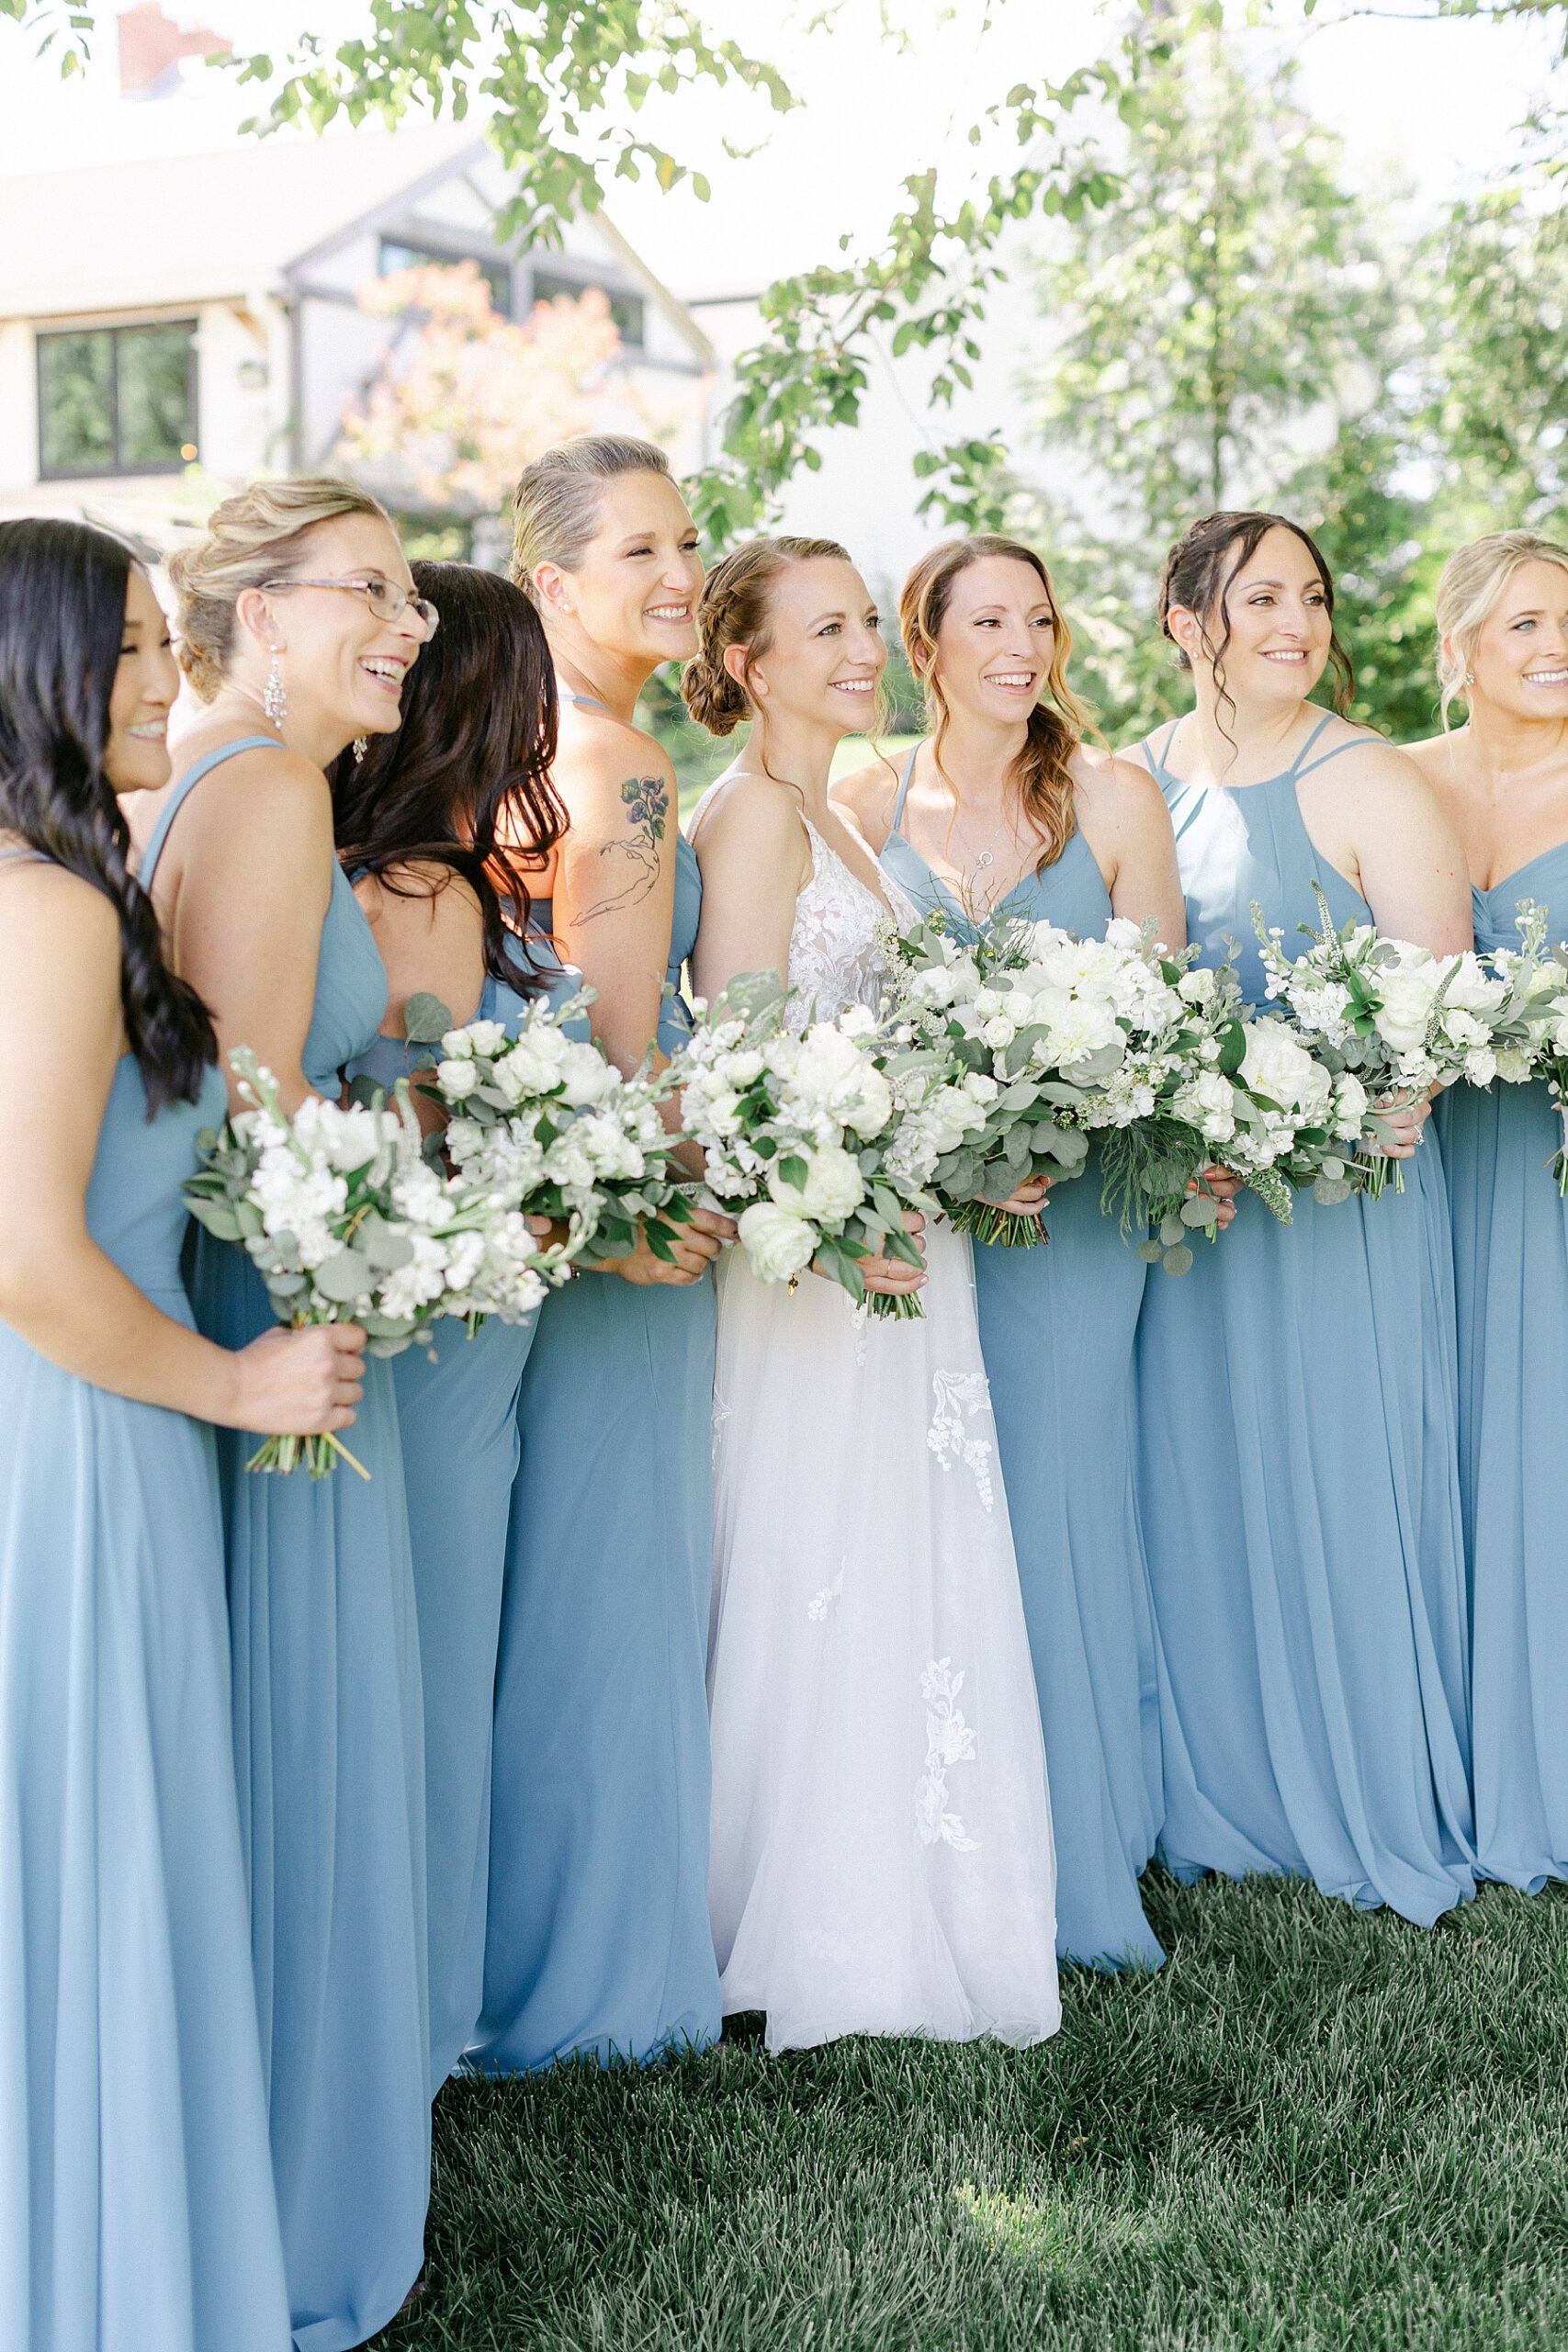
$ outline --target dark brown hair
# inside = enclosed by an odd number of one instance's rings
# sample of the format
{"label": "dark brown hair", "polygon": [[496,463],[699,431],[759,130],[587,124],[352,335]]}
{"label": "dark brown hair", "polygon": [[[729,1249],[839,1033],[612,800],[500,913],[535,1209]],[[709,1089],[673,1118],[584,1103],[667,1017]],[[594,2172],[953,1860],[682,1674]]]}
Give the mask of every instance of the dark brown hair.
{"label": "dark brown hair", "polygon": [[1036,873],[1059,859],[1077,829],[1071,763],[1082,741],[1086,717],[1066,680],[1072,637],[1043,560],[1024,543],[1002,535],[985,534],[939,544],[919,559],[909,572],[899,600],[900,627],[909,662],[923,687],[929,722],[934,719],[933,750],[937,768],[957,804],[958,794],[941,760],[951,715],[936,673],[937,638],[948,608],[953,583],[972,564],[992,556],[1019,561],[1035,571],[1051,609],[1056,635],[1046,683],[1047,701],[1038,701],[1030,712],[1025,743],[1015,764],[1014,775],[1025,817],[1043,844]]}
{"label": "dark brown hair", "polygon": [[402,722],[397,732],[373,737],[360,763],[346,751],[330,769],[339,859],[352,875],[369,872],[400,896],[428,895],[445,885],[410,873],[414,865],[434,865],[467,881],[480,905],[486,969],[525,995],[544,985],[515,933],[527,926],[527,871],[536,871],[567,828],[567,816],[549,780],[557,745],[558,702],[555,676],[537,612],[522,591],[494,573],[463,564],[420,561],[411,566],[417,592],[438,605],[441,628],[423,649],[404,687]]}
{"label": "dark brown hair", "polygon": [[[1332,626],[1336,593],[1332,574],[1316,542],[1302,526],[1277,513],[1221,510],[1198,519],[1168,551],[1159,594],[1159,613],[1163,635],[1170,639],[1169,612],[1174,605],[1193,611],[1200,622],[1205,653],[1212,662],[1219,697],[1234,713],[1235,707],[1224,685],[1224,657],[1232,637],[1228,603],[1229,589],[1270,529],[1289,530],[1308,551],[1322,581],[1331,628],[1328,664],[1334,673],[1333,709],[1347,716],[1355,691],[1355,674],[1349,655]],[[1217,643],[1212,636],[1211,622],[1217,617],[1221,628]],[[1188,654],[1179,649],[1180,666],[1191,668]]]}

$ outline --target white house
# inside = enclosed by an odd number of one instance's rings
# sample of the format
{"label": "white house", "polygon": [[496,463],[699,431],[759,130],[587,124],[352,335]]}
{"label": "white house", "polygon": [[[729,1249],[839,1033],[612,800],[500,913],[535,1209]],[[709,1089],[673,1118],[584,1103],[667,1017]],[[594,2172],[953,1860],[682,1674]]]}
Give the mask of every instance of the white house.
{"label": "white house", "polygon": [[0,516],[41,512],[89,516],[158,539],[195,515],[185,469],[197,464],[208,486],[326,462],[337,442],[344,403],[374,375],[390,327],[355,299],[367,280],[419,261],[477,260],[503,314],[525,319],[536,300],[596,286],[606,293],[622,338],[618,367],[641,408],[667,422],[679,467],[705,459],[716,371],[713,350],[693,314],[655,278],[603,213],[572,224],[562,250],[520,250],[496,234],[507,174],[484,141],[468,127],[232,140],[222,148],[0,180]]}

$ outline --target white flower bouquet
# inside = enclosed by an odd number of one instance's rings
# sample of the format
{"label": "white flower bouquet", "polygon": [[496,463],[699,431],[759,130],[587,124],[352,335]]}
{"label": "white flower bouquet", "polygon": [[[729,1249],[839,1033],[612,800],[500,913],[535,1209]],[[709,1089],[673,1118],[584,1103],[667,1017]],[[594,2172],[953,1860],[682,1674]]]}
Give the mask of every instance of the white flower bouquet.
{"label": "white flower bouquet", "polygon": [[921,1112],[929,1072],[917,1057],[902,1055],[871,1011],[857,1006],[798,1032],[784,1025],[786,999],[774,975],[742,975],[710,1008],[698,1004],[694,1033],[677,1057],[685,1132],[704,1148],[706,1187],[720,1208],[737,1216],[739,1240],[754,1273],[762,1283],[795,1282],[814,1261],[874,1314],[913,1317],[924,1312],[913,1295],[867,1294],[858,1261],[880,1250],[915,1267],[921,1252],[903,1224],[906,1208],[937,1206],[920,1186],[921,1170],[933,1156],[934,1132],[907,1125]]}
{"label": "white flower bouquet", "polygon": [[531,1004],[513,1039],[500,1023],[483,1020],[444,1029],[427,1091],[449,1114],[442,1140],[459,1185],[496,1198],[525,1216],[546,1216],[569,1227],[570,1257],[600,1261],[629,1253],[641,1227],[654,1254],[670,1261],[671,1227],[690,1220],[691,1207],[670,1160],[681,1138],[665,1126],[659,1105],[676,1083],[671,1071],[623,1077],[594,1041],[572,1037],[563,1024],[592,1000],[586,990],[562,1007]]}
{"label": "white flower bouquet", "polygon": [[[1295,960],[1286,956],[1280,927],[1267,928],[1256,903],[1252,915],[1272,994],[1303,1046],[1332,1072],[1354,1076],[1368,1099],[1358,1141],[1363,1186],[1374,1198],[1382,1194],[1388,1172],[1389,1110],[1414,1107],[1438,1087],[1461,1080],[1485,1086],[1499,1073],[1494,1025],[1508,994],[1506,984],[1471,951],[1440,957],[1416,944],[1384,936],[1370,924],[1335,925],[1323,891],[1314,885],[1321,919],[1318,931],[1301,926],[1314,944]],[[1393,1162],[1395,1188],[1404,1190],[1403,1170]]]}
{"label": "white flower bouquet", "polygon": [[[434,1318],[449,1315],[523,1320],[542,1300],[550,1265],[524,1226],[490,1197],[446,1177],[428,1163],[406,1080],[400,1081],[392,1100],[344,1107],[311,1094],[290,1118],[282,1108],[275,1079],[242,1047],[230,1057],[248,1107],[198,1139],[202,1166],[183,1189],[192,1214],[209,1233],[243,1247],[261,1272],[279,1318],[295,1326],[352,1321],[366,1329],[370,1353],[395,1355]],[[290,1473],[302,1463],[318,1477],[343,1460],[365,1477],[369,1474],[334,1434],[271,1437],[250,1458],[249,1469]]]}
{"label": "white flower bouquet", "polygon": [[1564,1125],[1564,1139],[1550,1164],[1562,1195],[1568,1198],[1568,946],[1547,944],[1547,915],[1537,901],[1520,899],[1516,922],[1521,936],[1520,950],[1495,950],[1489,959],[1506,993],[1493,1023],[1497,1078],[1506,1083],[1543,1079]]}

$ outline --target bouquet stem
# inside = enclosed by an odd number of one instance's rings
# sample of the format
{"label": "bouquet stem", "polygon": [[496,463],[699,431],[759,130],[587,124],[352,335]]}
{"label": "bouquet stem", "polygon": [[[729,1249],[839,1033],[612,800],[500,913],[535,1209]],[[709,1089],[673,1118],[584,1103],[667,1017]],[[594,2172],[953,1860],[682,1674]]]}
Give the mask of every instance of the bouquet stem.
{"label": "bouquet stem", "polygon": [[1013,1247],[1035,1247],[1050,1240],[1041,1215],[1014,1215],[987,1202],[976,1200],[959,1204],[948,1212],[953,1230],[967,1233],[982,1243]]}
{"label": "bouquet stem", "polygon": [[273,1436],[265,1441],[245,1464],[248,1471],[289,1475],[304,1462],[313,1480],[332,1471],[339,1458],[368,1483],[372,1475],[336,1435],[329,1432],[304,1438],[295,1435]]}
{"label": "bouquet stem", "polygon": [[917,1293],[903,1293],[867,1292],[865,1301],[869,1314],[883,1318],[911,1319],[923,1318],[924,1309]]}

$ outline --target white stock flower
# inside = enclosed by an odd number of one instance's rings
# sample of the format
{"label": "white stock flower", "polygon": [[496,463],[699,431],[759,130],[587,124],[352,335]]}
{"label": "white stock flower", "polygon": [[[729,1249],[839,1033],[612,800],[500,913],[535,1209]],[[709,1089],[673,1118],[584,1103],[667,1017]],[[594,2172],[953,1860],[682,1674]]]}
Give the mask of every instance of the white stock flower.
{"label": "white stock flower", "polygon": [[471,1059],[444,1059],[437,1066],[436,1077],[443,1094],[450,1101],[462,1101],[480,1084],[482,1074]]}
{"label": "white stock flower", "polygon": [[1194,1125],[1208,1142],[1227,1141],[1235,1132],[1235,1092],[1228,1079],[1217,1072],[1206,1069],[1201,1071],[1176,1093],[1172,1106],[1176,1116]]}
{"label": "white stock flower", "polygon": [[1346,1070],[1335,1077],[1333,1120],[1335,1133],[1342,1139],[1349,1140],[1359,1136],[1364,1127],[1370,1105],[1366,1090],[1355,1074]]}
{"label": "white stock flower", "polygon": [[467,1028],[453,1028],[445,1033],[440,1041],[440,1051],[444,1059],[450,1060],[471,1057],[477,1048],[471,1025]]}
{"label": "white stock flower", "polygon": [[893,1104],[892,1089],[885,1075],[868,1063],[862,1071],[855,1098],[843,1112],[843,1123],[864,1141],[878,1134],[892,1115]]}
{"label": "white stock flower", "polygon": [[764,1283],[777,1283],[800,1272],[808,1265],[817,1247],[817,1234],[809,1222],[795,1211],[772,1201],[754,1203],[743,1211],[739,1220],[739,1237],[755,1273]]}
{"label": "white stock flower", "polygon": [[1527,1049],[1518,1046],[1500,1046],[1496,1051],[1496,1074],[1503,1082],[1512,1084],[1526,1082],[1532,1074],[1532,1057]]}

